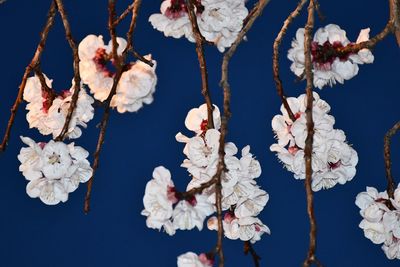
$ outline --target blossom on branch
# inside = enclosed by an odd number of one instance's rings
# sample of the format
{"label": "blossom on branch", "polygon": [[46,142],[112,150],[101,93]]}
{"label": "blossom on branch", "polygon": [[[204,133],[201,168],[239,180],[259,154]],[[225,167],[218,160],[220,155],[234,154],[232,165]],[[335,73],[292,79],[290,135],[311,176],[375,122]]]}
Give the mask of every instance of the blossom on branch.
{"label": "blossom on branch", "polygon": [[[234,240],[240,239],[242,241],[249,241],[252,243],[259,241],[264,233],[270,234],[271,233],[269,228],[261,222],[261,220],[256,217],[251,216],[247,217],[238,218],[232,212],[227,212],[224,217],[223,222],[224,235],[229,239]],[[210,230],[218,230],[218,222],[215,216],[208,219],[207,225]]]}
{"label": "blossom on branch", "polygon": [[[28,102],[26,108],[28,111],[26,117],[29,124],[30,128],[37,128],[41,134],[46,135],[52,134],[53,138],[56,138],[61,132],[64,126],[66,119],[72,100],[72,96],[75,90],[74,81],[72,81],[72,85],[69,90],[65,90],[58,94],[55,91],[51,94],[43,88],[37,76],[28,78],[24,92],[23,99]],[[88,95],[82,85],[78,96],[78,100],[66,133],[66,136],[70,138],[78,138],[81,136],[82,132],[79,126],[86,128],[88,122],[93,119],[94,113],[94,109],[92,105],[94,101],[93,98]],[[52,80],[50,80],[44,75],[46,84],[51,91]]]}
{"label": "blossom on branch", "polygon": [[80,183],[88,182],[92,174],[92,169],[87,159],[89,153],[81,147],[77,146],[72,143],[68,145],[62,142],[56,142],[52,140],[47,143],[38,143],[27,137],[21,137],[22,141],[29,147],[22,147],[18,159],[21,163],[19,169],[29,182],[26,189],[28,195],[32,198],[39,197],[42,202],[48,205],[54,205],[68,200],[68,194],[76,190]]}
{"label": "blossom on branch", "polygon": [[175,198],[174,191],[174,184],[171,179],[171,175],[169,171],[162,166],[156,167],[153,172],[153,179],[148,182],[146,186],[143,202],[145,208],[141,214],[147,217],[146,222],[147,227],[160,230],[162,228],[170,235],[175,234],[175,229],[173,228],[171,219],[173,210],[173,204],[179,201]]}
{"label": "blossom on branch", "polygon": [[201,2],[204,7],[204,10],[198,20],[200,31],[207,41],[213,42],[217,47],[220,52],[224,52],[226,48],[231,46],[236,39],[243,26],[243,22],[248,14],[248,10],[245,6],[245,0],[202,0]]}
{"label": "blossom on branch", "polygon": [[214,262],[214,260],[209,258],[205,253],[198,255],[192,252],[187,252],[187,253],[180,255],[177,260],[177,266],[180,267],[209,267],[213,266]]}
{"label": "blossom on branch", "polygon": [[[341,52],[343,48],[354,45],[346,38],[346,32],[337,25],[331,24],[317,30],[314,36],[311,46],[312,61],[313,65],[314,86],[321,89],[326,85],[333,86],[338,82],[343,84],[345,80],[349,80],[358,74],[359,69],[358,65],[373,63],[374,57],[369,49],[363,49],[356,53]],[[296,33],[296,37],[292,42],[292,47],[288,52],[288,57],[292,62],[290,69],[297,76],[303,78],[305,70],[304,43],[305,28],[299,28]],[[355,43],[360,43],[369,39],[369,28],[361,30],[361,31]]]}
{"label": "blossom on branch", "polygon": [[[87,84],[94,95],[94,98],[100,101],[105,101],[109,95],[112,88],[115,74],[115,68],[112,55],[112,42],[110,41],[108,45],[104,44],[102,36],[89,35],[83,39],[79,45],[80,68],[80,72],[83,83]],[[117,86],[116,93],[111,100],[111,107],[117,108],[118,112],[122,113],[127,112],[136,112],[145,104],[151,104],[153,101],[153,96],[157,82],[157,77],[155,73],[156,65],[156,61],[152,59],[151,54],[144,57],[153,63],[152,67],[143,62],[139,61],[127,63],[124,67],[122,75]],[[117,53],[120,57],[127,46],[127,42],[122,38],[117,38],[118,48]]]}
{"label": "blossom on branch", "polygon": [[149,21],[156,30],[163,32],[166,37],[170,36],[176,38],[180,38],[184,36],[193,43],[195,39],[194,39],[192,31],[192,27],[187,13],[187,8],[184,0],[164,0],[162,3],[160,8],[161,14],[154,14],[149,17]]}
{"label": "blossom on branch", "polygon": [[207,216],[211,215],[214,211],[214,206],[208,200],[206,196],[199,194],[188,200],[182,200],[178,203],[174,209],[173,214],[173,224],[175,229],[186,230],[191,230],[196,226],[200,232],[202,230],[204,221]]}
{"label": "blossom on branch", "polygon": [[[335,121],[334,117],[328,114],[330,107],[324,100],[320,99],[318,94],[314,92],[313,99],[314,141],[313,140],[312,162],[312,189],[315,191],[331,188],[337,184],[343,184],[353,179],[356,173],[356,166],[358,162],[358,157],[357,153],[346,141],[346,137],[344,132],[333,128]],[[296,98],[288,98],[287,100],[290,107],[295,116],[295,121],[291,120],[282,104],[281,109],[282,115],[275,115],[272,121],[272,128],[276,136],[277,140],[276,144],[271,145],[270,150],[277,153],[278,158],[290,172],[293,172],[296,179],[305,179],[306,174],[304,157],[305,141],[307,137],[306,108],[306,96],[304,94]]]}
{"label": "blossom on branch", "polygon": [[360,209],[360,214],[363,218],[359,226],[364,232],[365,237],[371,240],[375,244],[382,244],[382,249],[389,260],[390,259],[400,259],[400,210],[398,204],[400,200],[400,188],[399,185],[395,191],[394,199],[390,198],[389,197],[386,191],[382,192],[378,192],[376,188],[372,187],[367,187],[365,192],[362,192],[357,195],[355,203]]}
{"label": "blossom on branch", "polygon": [[[195,0],[195,11],[200,32],[206,40],[215,44],[220,52],[224,52],[226,47],[230,47],[237,37],[243,26],[243,20],[247,17],[248,13],[244,0]],[[161,14],[154,14],[150,16],[149,20],[153,27],[159,31],[163,32],[166,37],[180,38],[184,36],[191,42],[195,42],[186,4],[184,0],[164,0],[160,7]]]}
{"label": "blossom on branch", "polygon": [[[146,224],[150,228],[159,229],[163,227],[168,234],[173,235],[176,230],[190,230],[196,228],[202,231],[204,222],[208,216],[214,214],[217,209],[216,200],[216,176],[220,160],[219,151],[221,134],[218,130],[221,124],[220,112],[216,105],[213,109],[213,118],[215,129],[208,129],[208,111],[205,103],[198,108],[191,109],[188,113],[185,120],[185,126],[195,134],[191,138],[179,133],[175,136],[177,141],[184,144],[183,154],[187,157],[180,166],[186,168],[191,178],[186,188],[187,192],[180,192],[176,190],[172,181],[170,172],[163,167],[157,167],[153,173],[153,179],[147,183],[144,199],[145,210],[141,214],[147,216]],[[270,234],[269,228],[257,217],[264,208],[269,199],[268,193],[259,187],[255,179],[261,176],[261,168],[260,164],[250,151],[250,146],[246,146],[242,149],[240,158],[236,156],[238,150],[235,144],[227,141],[224,145],[224,159],[225,167],[220,173],[221,187],[221,204],[224,215],[223,225],[225,236],[230,239],[238,239],[254,243],[260,240],[264,233]],[[212,260],[204,254],[199,255],[189,252],[178,257],[178,266],[212,266]],[[218,221],[215,216],[208,219],[207,225],[209,230],[218,230]]]}
{"label": "blossom on branch", "polygon": [[[189,111],[186,117],[185,122],[185,126],[186,126],[188,130],[195,132],[196,134],[200,134],[206,131],[207,130],[208,120],[207,104],[203,104],[198,108],[194,108]],[[219,108],[215,105],[213,105],[213,118],[214,128],[218,131],[221,125],[221,120]]]}

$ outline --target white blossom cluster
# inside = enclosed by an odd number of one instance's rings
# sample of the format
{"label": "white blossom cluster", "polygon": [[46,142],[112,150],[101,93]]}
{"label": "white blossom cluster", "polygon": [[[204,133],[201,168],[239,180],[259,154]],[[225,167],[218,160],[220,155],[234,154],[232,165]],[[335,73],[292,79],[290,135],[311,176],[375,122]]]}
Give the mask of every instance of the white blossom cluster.
{"label": "white blossom cluster", "polygon": [[[87,84],[94,95],[94,98],[100,101],[106,100],[112,88],[114,75],[112,53],[112,42],[110,41],[108,45],[104,44],[102,36],[89,35],[80,42],[78,49],[80,61],[80,72],[83,83]],[[121,113],[138,111],[144,104],[151,104],[153,101],[153,95],[157,82],[157,77],[155,72],[156,66],[156,61],[152,59],[150,54],[144,57],[154,63],[153,67],[141,61],[132,62],[126,65],[121,77],[117,86],[116,92],[111,101],[111,107],[117,108],[117,111]],[[127,46],[127,42],[122,38],[117,38],[118,47],[117,53],[120,57]]]}
{"label": "white blossom cluster", "polygon": [[[206,40],[215,44],[220,52],[224,52],[225,48],[230,47],[236,38],[243,26],[243,22],[248,14],[248,10],[245,6],[245,0],[197,0],[195,6],[198,25],[201,33]],[[191,42],[195,41],[192,30],[192,26],[188,15],[185,0],[164,0],[161,5],[160,14],[154,14],[150,16],[149,20],[154,28],[164,33],[165,36],[170,36],[176,38],[180,38],[184,35]]]}
{"label": "white blossom cluster", "polygon": [[[317,191],[331,188],[337,184],[343,184],[353,179],[356,173],[356,166],[358,162],[358,157],[357,153],[352,147],[347,144],[345,133],[341,130],[333,128],[335,121],[334,117],[328,114],[330,110],[329,104],[320,98],[318,94],[314,92],[313,99],[314,139],[312,153],[312,187],[313,191]],[[272,121],[272,128],[276,136],[278,143],[271,145],[271,151],[276,152],[278,158],[290,172],[293,172],[296,179],[305,179],[305,164],[304,155],[305,142],[307,135],[306,114],[305,114],[307,99],[305,93],[297,98],[290,97],[286,99],[295,117],[294,122],[289,116],[283,105],[281,107],[282,115],[275,115]]]}
{"label": "white blossom cluster", "polygon": [[365,237],[371,240],[375,244],[382,244],[382,248],[388,259],[400,259],[400,187],[398,186],[394,193],[394,198],[389,198],[387,191],[382,192],[378,192],[376,188],[372,187],[367,187],[365,192],[358,193],[355,204],[361,209],[360,213],[363,218],[359,226],[364,232]]}
{"label": "white blossom cluster", "polygon": [[213,213],[214,209],[213,205],[209,202],[207,200],[206,196],[200,194],[188,200],[179,200],[176,195],[176,191],[169,170],[160,165],[159,167],[155,168],[153,174],[153,179],[147,183],[143,200],[145,209],[142,211],[142,215],[147,216],[146,224],[148,228],[159,229],[163,228],[168,235],[174,235],[176,229],[185,230],[190,230],[196,227],[202,231],[204,219],[208,216]]}
{"label": "white blossom cluster", "polygon": [[198,255],[192,252],[187,252],[187,253],[180,255],[177,260],[177,267],[212,267],[214,262],[213,259],[209,259],[207,255],[204,253],[200,253],[202,254]]}
{"label": "white blossom cluster", "polygon": [[[238,151],[236,145],[230,142],[225,144],[225,163],[228,171],[221,174],[222,191],[222,208],[225,213],[223,221],[224,232],[226,237],[233,240],[238,239],[254,243],[259,240],[264,233],[270,233],[269,228],[260,221],[257,217],[268,201],[269,197],[268,193],[259,188],[255,180],[261,175],[261,168],[259,163],[250,152],[250,146],[243,147],[240,158],[235,156]],[[170,235],[175,234],[175,230],[189,230],[195,227],[202,231],[205,218],[215,212],[215,187],[211,186],[201,193],[189,198],[182,198],[182,193],[177,192],[172,181],[170,172],[161,166],[155,169],[153,173],[153,179],[147,183],[143,201],[145,209],[141,213],[147,217],[146,224],[149,228],[158,229],[162,228]],[[190,110],[184,123],[188,129],[194,132],[194,136],[190,138],[179,132],[176,136],[177,141],[185,144],[183,152],[187,158],[183,162],[181,166],[187,169],[191,176],[191,180],[186,189],[191,190],[210,180],[216,174],[219,157],[218,153],[220,134],[218,130],[221,124],[220,113],[218,107],[214,106],[213,115],[214,129],[208,129],[207,108],[205,104]],[[216,217],[210,217],[207,223],[209,230],[218,230]],[[194,256],[190,254],[190,260],[181,260],[181,262],[192,261]],[[177,266],[209,266],[207,265],[185,265]]]}
{"label": "white blossom cluster", "polygon": [[[22,137],[23,142],[30,147],[22,148],[18,158],[21,162],[20,170],[29,182],[27,188],[28,195],[33,198],[38,197],[46,204],[52,205],[67,201],[69,193],[75,191],[80,182],[85,182],[89,180],[92,174],[92,170],[87,160],[88,152],[81,147],[54,141],[37,143],[27,137]],[[30,128],[37,128],[41,134],[46,135],[52,134],[53,138],[58,137],[64,127],[71,103],[74,90],[74,80],[70,89],[58,93],[52,89],[52,80],[43,74],[44,80],[48,88],[43,88],[40,79],[36,76],[28,78],[24,90],[23,99],[28,102],[26,108],[28,112],[26,116]],[[78,48],[80,61],[79,65],[82,82],[88,85],[95,98],[101,101],[106,100],[111,90],[115,74],[113,70],[113,60],[111,56],[112,43],[105,45],[101,36],[90,35],[83,39]],[[127,111],[132,112],[139,110],[143,105],[152,103],[157,79],[155,72],[156,63],[149,54],[145,58],[153,63],[152,67],[140,61],[126,64],[116,89],[116,93],[111,100],[111,106],[117,108],[118,112],[123,113]],[[86,127],[86,123],[93,119],[94,113],[93,103],[94,99],[86,93],[81,84],[81,89],[65,136],[71,138],[79,138],[82,133],[80,127]],[[120,57],[128,44],[123,38],[117,38],[119,46],[117,52]]]}
{"label": "white blossom cluster", "polygon": [[[318,29],[315,33],[311,46],[312,62],[313,62],[314,86],[321,89],[326,85],[333,86],[337,82],[343,84],[345,80],[349,80],[358,74],[359,69],[358,65],[373,63],[374,57],[369,49],[363,49],[356,53],[337,53],[340,49],[353,44],[346,38],[346,32],[337,25],[330,24],[322,28]],[[292,62],[290,69],[296,76],[300,77],[304,76],[305,67],[304,44],[304,40],[305,28],[299,28],[296,33],[296,37],[292,42],[292,47],[288,52],[288,57]],[[361,31],[355,43],[360,43],[369,39],[369,28],[361,30]]]}
{"label": "white blossom cluster", "polygon": [[[23,99],[28,103],[26,107],[28,111],[26,117],[29,124],[30,128],[37,128],[42,135],[52,135],[55,139],[61,132],[64,126],[74,91],[74,82],[70,89],[63,91],[60,95],[56,95],[54,99],[44,91],[38,77],[34,76],[27,79],[26,85],[24,89]],[[79,126],[86,128],[86,123],[92,119],[94,115],[94,109],[92,106],[94,99],[88,95],[83,87],[81,87],[78,98],[76,109],[75,109],[67,131],[66,136],[70,138],[78,138],[81,136],[82,132]],[[52,81],[44,75],[47,86],[51,89]]]}
{"label": "white blossom cluster", "polygon": [[83,183],[89,180],[92,174],[92,169],[87,159],[88,155],[87,151],[81,147],[77,146],[72,143],[68,145],[62,142],[56,142],[52,140],[47,143],[40,142],[38,143],[27,137],[21,137],[22,141],[28,146],[21,149],[18,159],[21,163],[19,169],[29,182],[26,188],[26,192],[31,198],[35,198],[39,197],[42,202],[48,205],[54,205],[68,200],[68,194],[78,189],[79,183]]}

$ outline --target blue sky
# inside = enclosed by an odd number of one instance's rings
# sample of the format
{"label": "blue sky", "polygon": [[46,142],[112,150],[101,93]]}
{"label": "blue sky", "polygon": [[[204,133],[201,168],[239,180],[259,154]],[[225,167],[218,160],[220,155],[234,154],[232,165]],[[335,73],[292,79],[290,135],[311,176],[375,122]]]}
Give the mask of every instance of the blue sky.
{"label": "blue sky", "polygon": [[[19,135],[34,137],[38,141],[47,141],[49,137],[41,137],[35,129],[30,130],[25,119],[25,104],[19,110],[7,151],[0,155],[1,180],[0,193],[0,266],[66,266],[163,266],[176,266],[176,256],[187,251],[201,252],[210,250],[215,244],[216,234],[207,230],[178,232],[173,238],[146,227],[144,217],[140,215],[145,185],[150,178],[153,168],[162,164],[171,170],[175,182],[182,190],[189,179],[185,169],[178,167],[184,158],[182,145],[176,142],[174,137],[177,132],[184,131],[184,121],[187,111],[202,104],[200,77],[194,44],[182,39],[166,38],[148,23],[148,17],[159,10],[159,1],[143,1],[135,36],[135,49],[142,54],[151,53],[158,62],[157,72],[159,80],[154,103],[133,114],[112,113],[98,171],[94,181],[91,213],[85,216],[82,210],[86,186],[81,185],[79,189],[70,195],[68,202],[55,206],[46,206],[37,199],[30,199],[25,192],[26,181],[18,169],[19,163],[16,157],[22,145]],[[344,84],[316,91],[332,106],[331,114],[336,118],[335,127],[345,130],[348,140],[358,152],[359,160],[356,177],[349,183],[315,194],[315,209],[318,226],[318,257],[327,266],[398,266],[398,262],[388,260],[379,246],[366,239],[358,225],[361,219],[354,201],[358,192],[364,191],[366,186],[374,186],[381,190],[386,189],[383,156],[383,135],[400,117],[398,105],[400,94],[400,51],[391,35],[376,46],[374,64],[361,66],[357,76]],[[272,117],[279,112],[280,103],[272,78],[272,43],[285,18],[297,2],[272,0],[233,58],[230,71],[232,94],[232,118],[229,125],[228,141],[234,141],[240,149],[248,143],[262,166],[263,173],[258,182],[270,195],[270,200],[259,218],[272,229],[272,236],[265,236],[254,246],[262,258],[261,266],[299,266],[306,254],[308,242],[308,223],[303,183],[292,178],[292,174],[284,170],[268,148],[274,141],[270,124]],[[3,133],[22,75],[34,52],[50,1],[10,0],[0,6],[0,28],[2,59],[0,74],[2,80],[0,100],[0,131]],[[386,25],[388,13],[387,3],[339,1],[321,1],[321,8],[327,19],[322,22],[317,19],[317,27],[333,22],[345,29],[350,40],[356,40],[360,29],[370,27],[373,36]],[[69,88],[72,77],[72,58],[59,17],[49,37],[42,61],[42,70],[54,79],[54,87],[61,89]],[[107,41],[107,1],[72,1],[66,5],[75,39],[79,41],[89,34],[102,34]],[[305,24],[306,16],[304,11],[289,29],[281,50],[281,75],[288,96],[298,96],[304,92],[305,82],[294,82],[295,77],[290,71],[286,54],[296,30]],[[209,72],[211,94],[217,105],[221,104],[222,92],[219,86],[221,55],[215,47],[207,47],[206,54]],[[224,239],[227,267],[252,266],[251,258],[242,255],[242,242]],[[97,109],[96,116],[77,143],[93,153],[95,148],[102,111]],[[393,139],[393,174],[400,181],[400,137]],[[117,31],[123,36],[128,23],[123,23]],[[119,1],[120,11],[129,1]]]}

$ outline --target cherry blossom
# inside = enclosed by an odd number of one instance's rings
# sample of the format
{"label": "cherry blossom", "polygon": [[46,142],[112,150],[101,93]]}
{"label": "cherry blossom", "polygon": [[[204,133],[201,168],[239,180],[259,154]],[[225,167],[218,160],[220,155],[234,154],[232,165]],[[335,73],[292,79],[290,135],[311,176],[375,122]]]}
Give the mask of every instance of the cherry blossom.
{"label": "cherry blossom", "polygon": [[21,149],[18,159],[21,163],[19,169],[29,182],[26,189],[28,195],[32,198],[39,197],[42,202],[48,205],[54,205],[68,200],[68,194],[76,190],[80,183],[88,182],[92,174],[92,169],[87,159],[89,153],[81,147],[77,146],[72,143],[68,145],[62,142],[56,142],[52,140],[47,143],[38,143],[27,137],[21,137],[22,141],[28,146]]}
{"label": "cherry blossom", "polygon": [[[52,134],[53,138],[56,138],[61,132],[64,126],[75,88],[73,81],[71,88],[58,94],[54,91],[54,95],[49,95],[43,90],[38,77],[34,76],[27,79],[27,81],[24,92],[23,99],[28,102],[26,108],[28,111],[26,117],[29,124],[30,128],[37,128],[41,134],[46,135]],[[94,109],[92,105],[94,101],[86,92],[82,86],[81,88],[78,97],[77,105],[74,111],[66,133],[66,136],[70,138],[78,138],[81,136],[82,132],[79,126],[86,128],[88,122],[93,119],[94,113]],[[50,80],[44,75],[48,87],[51,88],[52,80]]]}
{"label": "cherry blossom", "polygon": [[198,255],[192,252],[187,252],[187,253],[180,255],[177,260],[177,266],[180,267],[209,267],[213,266],[214,261],[213,259],[209,259],[205,253]]}
{"label": "cherry blossom", "polygon": [[[195,3],[195,11],[200,32],[206,40],[215,44],[220,52],[224,52],[225,48],[230,47],[236,38],[243,26],[243,22],[248,13],[244,0],[197,0]],[[149,20],[153,27],[159,31],[163,32],[166,37],[170,36],[176,38],[180,38],[184,36],[191,42],[195,41],[192,30],[192,26],[187,12],[187,8],[184,0],[164,0],[161,5],[160,14],[154,14],[150,16]]]}
{"label": "cherry blossom", "polygon": [[215,44],[220,52],[224,52],[226,48],[232,45],[243,26],[243,22],[248,14],[248,11],[243,0],[202,0],[201,2],[204,7],[204,11],[202,12],[198,22],[201,34],[205,37],[205,39]]}
{"label": "cherry blossom", "polygon": [[[179,132],[175,137],[177,141],[184,144],[183,153],[186,157],[180,167],[186,168],[190,175],[190,179],[187,185],[186,190],[191,192],[182,193],[177,190],[172,182],[170,172],[163,167],[156,168],[151,181],[147,185],[144,200],[145,210],[141,213],[147,217],[147,227],[159,229],[163,227],[172,235],[177,230],[191,230],[195,228],[202,231],[205,219],[216,212],[216,186],[212,184],[206,188],[201,188],[201,193],[191,194],[192,190],[201,186],[215,177],[219,161],[220,133],[218,129],[221,123],[219,108],[214,106],[213,113],[215,129],[207,129],[207,122],[208,116],[207,107],[204,103],[200,107],[189,110],[185,120],[185,126],[195,134],[191,137],[186,136]],[[241,157],[237,155],[238,149],[234,143],[227,141],[224,145],[224,157],[225,169],[221,172],[222,198],[221,196],[222,211],[225,212],[223,223],[226,238],[254,242],[259,241],[264,233],[270,234],[269,228],[256,217],[264,208],[269,199],[269,195],[257,185],[256,179],[260,177],[262,170],[259,162],[250,151],[250,146],[245,146],[241,151]],[[178,266],[211,266],[212,262],[203,253],[199,256],[191,252],[178,256]],[[207,226],[210,230],[218,230],[217,218],[215,216],[208,219]],[[156,181],[158,176],[164,177],[161,183]]]}
{"label": "cherry blossom", "polygon": [[[112,50],[112,42],[110,41],[108,45],[105,45],[102,36],[88,35],[79,43],[78,49],[80,61],[79,65],[81,78],[83,82],[89,86],[91,93],[93,93],[95,99],[103,101],[107,98],[111,89],[113,82],[113,70],[110,65],[112,60],[110,55]],[[117,53],[120,57],[123,51],[126,47],[127,43],[123,38],[117,38],[118,48]]]}
{"label": "cherry blossom", "polygon": [[[112,42],[110,41],[108,45],[104,44],[102,36],[89,35],[83,39],[79,45],[80,68],[80,72],[83,83],[87,84],[94,95],[94,98],[100,101],[106,100],[111,90],[115,73],[113,65],[113,60],[111,55],[112,51]],[[155,73],[156,65],[156,61],[152,59],[151,54],[144,57],[153,63],[152,67],[141,61],[131,62],[124,66],[124,70],[117,86],[116,92],[111,101],[111,107],[117,108],[120,113],[137,111],[145,104],[151,104],[153,101],[153,95],[157,82],[157,77]],[[128,44],[123,38],[117,38],[118,47],[117,53],[120,57]]]}
{"label": "cherry blossom", "polygon": [[[369,49],[363,49],[356,53],[341,53],[340,49],[353,44],[346,38],[346,32],[337,25],[330,24],[322,28],[318,29],[315,33],[313,41],[311,45],[311,50],[313,66],[314,86],[321,89],[326,85],[332,86],[338,82],[343,84],[345,80],[349,80],[358,74],[359,69],[358,65],[363,64],[368,64],[373,63],[374,57]],[[292,47],[288,52],[288,57],[292,62],[290,69],[294,72],[297,77],[302,77],[305,69],[304,46],[304,28],[299,28],[296,33],[296,37],[292,42]],[[361,30],[356,43],[369,40],[369,28]]]}
{"label": "cherry blossom", "polygon": [[153,101],[153,96],[157,82],[157,78],[155,71],[157,65],[155,60],[152,60],[151,54],[144,57],[155,65],[151,66],[141,61],[137,61],[132,65],[128,71],[123,72],[117,88],[116,95],[112,99],[111,106],[117,108],[118,112],[122,113],[127,112],[136,112],[145,104],[151,104]]}
{"label": "cherry blossom", "polygon": [[214,212],[214,208],[212,204],[208,200],[207,196],[199,194],[189,200],[182,200],[178,203],[174,209],[173,214],[173,224],[175,229],[186,230],[190,230],[196,227],[200,230],[202,230],[204,221],[206,217],[210,215]]}
{"label": "cherry blossom", "polygon": [[366,191],[358,194],[355,203],[360,209],[360,214],[363,218],[359,226],[364,232],[365,237],[371,240],[375,244],[382,244],[382,249],[387,257],[390,259],[400,259],[400,211],[397,206],[391,204],[396,203],[400,189],[399,184],[395,192],[395,199],[390,199],[386,191],[382,192],[378,192],[374,187],[367,187]]}
{"label": "cherry blossom", "polygon": [[249,196],[245,198],[241,198],[236,205],[235,212],[235,216],[239,218],[254,216],[256,216],[262,211],[268,200],[269,199],[269,195],[264,190],[256,188]]}
{"label": "cherry blossom", "polygon": [[[239,239],[243,241],[249,241],[252,243],[259,241],[264,233],[271,234],[270,229],[265,225],[259,219],[255,217],[248,217],[238,218],[230,212],[227,212],[224,217],[223,222],[224,234],[228,239],[235,240]],[[216,217],[212,217],[208,220],[207,225],[210,230],[218,230],[218,223]]]}
{"label": "cherry blossom", "polygon": [[[176,38],[180,38],[184,36],[191,41],[194,42],[194,39],[192,31],[192,27],[187,13],[187,9],[184,0],[164,0],[162,3],[160,8],[161,14],[154,14],[149,17],[149,21],[156,30],[163,32],[166,37],[170,36]],[[199,9],[196,10],[200,11]]]}
{"label": "cherry blossom", "polygon": [[[206,131],[207,129],[208,119],[207,106],[206,104],[202,104],[199,108],[194,108],[189,111],[186,117],[185,122],[185,126],[191,131],[195,132],[196,134],[200,134]],[[214,129],[219,130],[221,123],[220,113],[219,108],[215,105],[213,105],[214,109],[213,110],[213,117]]]}
{"label": "cherry blossom", "polygon": [[[312,189],[315,191],[331,188],[337,184],[343,184],[353,179],[356,173],[356,166],[358,162],[358,157],[357,153],[351,146],[347,144],[345,134],[342,130],[334,129],[335,118],[328,114],[330,108],[329,104],[319,98],[318,94],[314,92],[313,110],[314,130],[314,137],[312,155]],[[282,104],[281,109],[282,115],[275,115],[272,121],[272,128],[276,135],[277,140],[276,144],[271,145],[270,150],[277,153],[278,158],[290,172],[293,172],[296,179],[305,179],[305,166],[304,155],[305,141],[307,137],[307,129],[305,109],[306,105],[305,93],[297,98],[288,98],[288,103],[295,116],[295,121],[292,120]]]}
{"label": "cherry blossom", "polygon": [[153,172],[153,179],[148,182],[146,186],[143,202],[145,208],[141,214],[147,217],[146,222],[147,227],[160,230],[162,227],[170,235],[175,234],[175,229],[173,228],[171,219],[173,211],[173,204],[177,202],[174,193],[174,184],[171,179],[171,175],[168,169],[162,166],[156,167]]}

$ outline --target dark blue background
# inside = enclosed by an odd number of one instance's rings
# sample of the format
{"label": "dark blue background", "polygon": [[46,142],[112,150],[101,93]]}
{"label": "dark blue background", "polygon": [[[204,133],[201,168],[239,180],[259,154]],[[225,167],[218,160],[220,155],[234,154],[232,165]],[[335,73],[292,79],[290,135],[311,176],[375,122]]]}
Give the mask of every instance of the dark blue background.
{"label": "dark blue background", "polygon": [[[146,1],[142,5],[135,36],[135,47],[141,54],[151,53],[158,62],[157,72],[159,80],[154,103],[145,107],[136,114],[112,114],[102,154],[100,167],[94,181],[91,213],[87,216],[82,213],[85,184],[70,196],[68,203],[48,207],[36,199],[30,199],[25,192],[26,181],[18,171],[19,162],[16,157],[22,145],[18,136],[22,135],[45,141],[48,137],[41,138],[37,131],[28,129],[23,104],[18,114],[7,151],[0,155],[1,178],[0,195],[0,266],[58,266],[176,266],[176,257],[187,251],[201,252],[210,250],[215,244],[216,234],[207,230],[179,231],[173,238],[145,227],[145,217],[140,215],[145,185],[150,178],[154,167],[163,165],[171,170],[175,182],[182,189],[189,180],[185,170],[179,167],[183,159],[182,148],[174,139],[176,132],[184,130],[184,119],[188,110],[202,104],[199,69],[193,43],[165,37],[147,22],[149,15],[159,11],[159,1]],[[318,257],[327,266],[399,266],[398,262],[388,260],[379,246],[366,239],[358,225],[361,219],[354,201],[356,195],[368,185],[384,190],[386,186],[382,150],[384,133],[400,118],[399,106],[400,88],[400,51],[391,35],[375,48],[375,64],[361,66],[359,75],[343,84],[317,92],[331,104],[337,128],[343,129],[359,155],[357,174],[352,182],[315,194],[318,229]],[[293,179],[292,174],[284,170],[268,147],[274,142],[270,124],[272,117],[279,112],[280,102],[273,83],[271,67],[272,43],[285,18],[295,6],[297,1],[272,0],[259,20],[248,35],[248,41],[239,48],[231,64],[232,110],[228,140],[235,142],[240,149],[250,143],[253,152],[261,162],[263,173],[258,181],[270,195],[270,200],[260,217],[272,230],[272,236],[265,236],[254,247],[262,257],[262,266],[299,266],[306,254],[309,228],[303,183]],[[1,134],[3,133],[22,75],[34,52],[50,1],[8,0],[0,9],[1,56],[0,73],[1,80],[0,109]],[[317,21],[319,27],[332,22],[347,30],[349,40],[356,40],[360,29],[370,27],[373,35],[380,31],[387,22],[388,10],[386,1],[339,1],[319,1],[327,18],[324,22]],[[69,88],[72,77],[72,59],[60,19],[56,23],[50,34],[42,62],[43,71],[54,79],[55,88]],[[66,1],[74,38],[79,41],[88,34],[102,34],[107,42],[107,1]],[[297,28],[305,24],[305,11],[289,30],[283,45],[281,61],[282,78],[289,96],[297,96],[304,92],[304,83],[294,83],[295,76],[290,72],[286,52]],[[208,47],[206,51],[208,63],[211,92],[216,103],[221,105],[221,91],[219,87],[221,55],[215,48]],[[226,266],[252,266],[251,258],[242,255],[242,242],[225,240]],[[97,115],[77,143],[90,151],[94,151],[98,135],[97,127],[102,113],[99,109]],[[394,175],[400,180],[400,136],[393,143]],[[117,31],[123,36],[127,26],[127,21]],[[130,1],[120,1],[120,11]]]}

